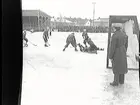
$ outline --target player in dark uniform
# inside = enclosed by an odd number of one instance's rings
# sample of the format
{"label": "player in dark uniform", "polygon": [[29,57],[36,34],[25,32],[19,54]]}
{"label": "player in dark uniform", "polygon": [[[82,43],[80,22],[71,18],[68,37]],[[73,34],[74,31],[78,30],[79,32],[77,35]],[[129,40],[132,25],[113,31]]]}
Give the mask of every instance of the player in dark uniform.
{"label": "player in dark uniform", "polygon": [[26,36],[26,30],[24,30],[23,33],[23,40],[26,42],[24,46],[27,47],[28,46],[27,42],[28,44],[28,40]]}
{"label": "player in dark uniform", "polygon": [[83,43],[85,44],[85,47],[87,47],[86,43],[86,39],[87,41],[89,37],[86,30],[85,28],[82,34],[83,39],[84,39]]}
{"label": "player in dark uniform", "polygon": [[75,33],[71,33],[67,38],[66,40],[66,44],[63,50],[64,52],[65,50],[69,45],[70,43],[75,49],[75,51],[78,51],[77,48],[76,40],[74,34]]}
{"label": "player in dark uniform", "polygon": [[45,44],[45,45],[43,46],[48,47],[48,43],[49,35],[48,29],[44,29],[43,36],[43,37]]}

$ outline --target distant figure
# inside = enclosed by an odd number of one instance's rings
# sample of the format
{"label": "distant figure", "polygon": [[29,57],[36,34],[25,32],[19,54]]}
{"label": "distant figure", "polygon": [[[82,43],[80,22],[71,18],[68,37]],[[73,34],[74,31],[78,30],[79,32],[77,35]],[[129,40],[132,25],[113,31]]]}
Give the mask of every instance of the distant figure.
{"label": "distant figure", "polygon": [[26,30],[24,30],[23,33],[23,39],[26,43],[25,42],[25,47],[29,46],[28,45],[27,42],[28,44],[28,40],[26,36]]}
{"label": "distant figure", "polygon": [[48,30],[49,32],[48,28],[46,29],[44,29],[43,36],[43,37],[45,44],[45,45],[43,46],[48,47],[48,44],[49,34]]}
{"label": "distant figure", "polygon": [[30,32],[33,33],[34,31],[34,29],[31,29]]}
{"label": "distant figure", "polygon": [[111,83],[109,84],[113,86],[118,86],[120,84],[124,84],[124,75],[128,72],[127,67],[127,55],[126,55],[128,44],[128,36],[123,32],[121,30],[122,27],[121,24],[115,24],[114,28],[115,30],[114,34],[112,35],[110,48],[109,57],[112,62],[113,71],[114,75],[114,81]]}
{"label": "distant figure", "polygon": [[86,41],[86,39],[87,41],[89,37],[85,28],[82,34],[82,36],[84,40],[83,42],[87,48]]}
{"label": "distant figure", "polygon": [[76,40],[74,34],[75,33],[71,33],[67,38],[66,40],[66,44],[63,50],[64,52],[65,50],[69,45],[70,43],[75,49],[75,51],[78,51],[77,48]]}

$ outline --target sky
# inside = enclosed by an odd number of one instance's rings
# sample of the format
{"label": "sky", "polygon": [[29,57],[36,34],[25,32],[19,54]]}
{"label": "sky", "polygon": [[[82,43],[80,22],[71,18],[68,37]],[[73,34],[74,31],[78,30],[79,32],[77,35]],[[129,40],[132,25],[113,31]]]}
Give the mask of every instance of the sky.
{"label": "sky", "polygon": [[75,17],[88,18],[93,19],[93,13],[94,7],[93,2],[95,2],[95,13],[94,18],[96,19],[99,17],[104,18],[108,18],[110,14],[111,15],[136,15],[139,23],[140,23],[140,11],[139,0],[22,0],[22,9],[39,9],[51,16],[59,17],[61,13],[61,16],[71,17]]}

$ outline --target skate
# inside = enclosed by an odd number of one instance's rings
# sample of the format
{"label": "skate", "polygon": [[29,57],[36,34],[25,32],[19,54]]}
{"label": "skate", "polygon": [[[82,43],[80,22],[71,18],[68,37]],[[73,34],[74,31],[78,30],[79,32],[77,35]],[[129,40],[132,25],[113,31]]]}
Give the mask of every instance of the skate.
{"label": "skate", "polygon": [[118,86],[118,83],[113,82],[109,84],[112,86]]}
{"label": "skate", "polygon": [[79,50],[75,49],[76,52]]}
{"label": "skate", "polygon": [[50,44],[47,45],[50,46]]}
{"label": "skate", "polygon": [[62,50],[65,51],[65,48]]}
{"label": "skate", "polygon": [[46,44],[43,46],[48,47],[48,45]]}

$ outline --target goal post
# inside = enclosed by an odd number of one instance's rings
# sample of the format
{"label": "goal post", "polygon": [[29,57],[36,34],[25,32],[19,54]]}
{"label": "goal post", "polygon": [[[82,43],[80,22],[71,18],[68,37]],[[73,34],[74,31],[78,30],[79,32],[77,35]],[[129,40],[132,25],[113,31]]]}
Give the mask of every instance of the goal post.
{"label": "goal post", "polygon": [[[115,23],[120,23],[125,24],[127,21],[132,20],[134,23],[134,27],[133,34],[137,35],[137,39],[139,44],[139,27],[137,19],[137,16],[125,16],[119,15],[121,16],[116,15],[112,15],[110,16],[109,17],[109,25],[108,38],[107,51],[106,68],[112,68],[111,61],[110,63],[109,56],[109,49],[111,37],[112,31],[111,33],[112,29],[112,24]],[[138,70],[139,68],[140,67],[136,67],[129,65],[128,67],[129,70]],[[128,65],[129,64],[129,60],[126,61],[128,61]],[[128,59],[128,57],[126,58]]]}

